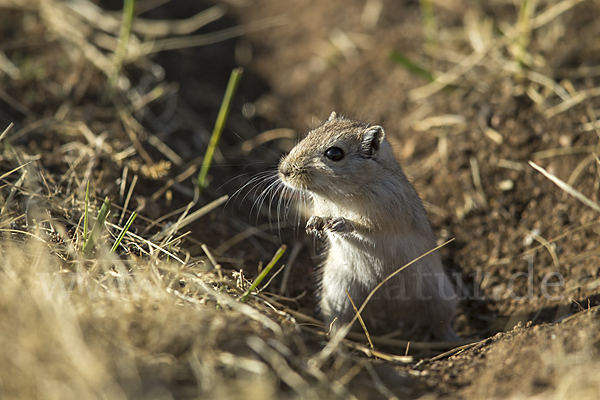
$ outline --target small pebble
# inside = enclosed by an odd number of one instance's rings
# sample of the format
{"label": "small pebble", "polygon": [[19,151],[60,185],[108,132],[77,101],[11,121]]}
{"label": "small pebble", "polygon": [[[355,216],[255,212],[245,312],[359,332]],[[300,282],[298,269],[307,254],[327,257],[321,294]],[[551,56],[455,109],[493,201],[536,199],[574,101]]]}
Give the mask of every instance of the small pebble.
{"label": "small pebble", "polygon": [[561,135],[559,138],[559,142],[560,146],[565,147],[571,147],[572,143],[572,137],[568,135]]}
{"label": "small pebble", "polygon": [[504,191],[508,191],[512,190],[514,186],[514,182],[512,180],[508,179],[500,182],[498,186],[499,186],[500,190]]}

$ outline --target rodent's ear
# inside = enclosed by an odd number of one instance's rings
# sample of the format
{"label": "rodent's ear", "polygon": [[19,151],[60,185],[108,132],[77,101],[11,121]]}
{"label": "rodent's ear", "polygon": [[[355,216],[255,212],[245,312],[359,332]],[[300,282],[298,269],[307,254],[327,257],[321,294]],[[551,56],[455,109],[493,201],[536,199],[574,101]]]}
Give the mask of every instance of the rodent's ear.
{"label": "rodent's ear", "polygon": [[366,129],[363,135],[362,144],[362,149],[365,154],[370,157],[374,156],[379,150],[381,144],[385,136],[384,130],[381,126],[373,126]]}
{"label": "rodent's ear", "polygon": [[333,111],[330,115],[327,121],[330,121],[337,118],[337,115],[335,111]]}

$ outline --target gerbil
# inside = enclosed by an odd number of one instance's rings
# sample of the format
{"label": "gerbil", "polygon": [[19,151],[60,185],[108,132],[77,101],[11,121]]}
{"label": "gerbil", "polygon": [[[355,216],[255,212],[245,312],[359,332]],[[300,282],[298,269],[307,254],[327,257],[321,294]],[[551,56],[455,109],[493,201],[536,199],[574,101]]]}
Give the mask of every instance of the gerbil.
{"label": "gerbil", "polygon": [[[355,314],[345,290],[359,308],[373,288],[396,270],[435,247],[436,243],[424,206],[395,158],[381,126],[373,126],[338,116],[334,112],[324,124],[313,130],[284,157],[279,164],[278,175],[285,187],[308,195],[312,200],[313,213],[305,227],[308,233],[326,237],[328,246],[323,266],[320,293],[320,307],[326,324],[336,327],[351,320]],[[454,340],[458,339],[451,326],[457,307],[457,296],[443,269],[440,256],[436,251],[399,273],[377,291],[362,314],[368,328],[378,332],[391,331],[402,328],[404,332],[416,327],[427,328],[437,339]]]}

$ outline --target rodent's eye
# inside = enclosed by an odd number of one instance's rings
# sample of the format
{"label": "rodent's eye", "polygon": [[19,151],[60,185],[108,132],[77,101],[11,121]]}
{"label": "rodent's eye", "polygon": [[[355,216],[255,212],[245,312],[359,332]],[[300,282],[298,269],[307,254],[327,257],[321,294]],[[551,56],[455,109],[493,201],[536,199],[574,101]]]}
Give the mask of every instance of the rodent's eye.
{"label": "rodent's eye", "polygon": [[329,159],[333,161],[339,161],[344,158],[344,153],[342,149],[338,147],[331,147],[325,151],[325,156]]}

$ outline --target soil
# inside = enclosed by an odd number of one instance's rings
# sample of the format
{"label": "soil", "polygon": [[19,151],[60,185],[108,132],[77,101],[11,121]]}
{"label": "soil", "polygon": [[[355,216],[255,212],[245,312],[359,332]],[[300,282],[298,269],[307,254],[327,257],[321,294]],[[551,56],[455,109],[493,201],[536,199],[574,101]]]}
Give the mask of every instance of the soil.
{"label": "soil", "polygon": [[[383,125],[399,160],[425,203],[439,243],[456,239],[440,251],[462,298],[455,328],[463,338],[483,341],[474,347],[438,360],[427,359],[411,366],[386,366],[408,379],[416,389],[408,397],[425,394],[443,398],[501,398],[599,393],[595,369],[599,364],[600,336],[597,307],[600,303],[600,222],[598,212],[566,193],[527,163],[532,160],[597,203],[600,177],[592,152],[597,151],[600,132],[583,130],[582,126],[600,117],[600,98],[591,97],[552,117],[543,113],[561,101],[527,75],[530,70],[541,71],[568,93],[600,87],[599,75],[573,76],[578,67],[600,65],[599,26],[600,2],[583,1],[531,36],[527,49],[536,67],[520,69],[505,49],[497,52],[496,59],[470,69],[449,87],[423,99],[413,99],[410,92],[429,83],[390,58],[394,49],[438,76],[474,51],[462,37],[468,21],[493,21],[494,34],[517,22],[519,11],[512,2],[495,1],[477,2],[433,2],[440,44],[431,52],[424,33],[419,1],[300,0],[292,2],[273,0],[226,0],[227,16],[201,29],[200,34],[283,16],[283,22],[218,44],[159,53],[152,59],[166,70],[166,82],[177,83],[180,112],[190,117],[188,124],[158,135],[187,163],[202,155],[216,116],[231,69],[240,64],[245,71],[211,175],[211,186],[203,196],[210,200],[234,192],[254,174],[275,168],[282,153],[290,149],[295,139],[278,139],[244,152],[241,145],[266,130],[287,128],[299,137],[335,111],[343,115]],[[253,204],[257,193],[243,191],[221,211],[212,213],[210,222],[192,225],[191,254],[200,254],[199,242],[214,249],[244,230],[257,226],[265,232],[233,246],[223,254],[223,268],[241,269],[254,276],[259,261],[267,262],[282,241],[290,248],[297,242],[303,244],[284,294],[296,299],[297,310],[315,316],[315,288],[318,251],[291,215],[290,221],[270,221],[268,210],[257,211]],[[16,132],[34,118],[55,115],[61,103],[52,86],[37,88],[14,83],[2,89],[34,113],[26,116],[1,99],[0,122],[17,122]],[[149,199],[168,179],[184,171],[186,165],[174,166],[163,179],[138,182],[134,205],[146,204],[141,213],[153,219],[187,204],[191,199],[177,192],[173,199]],[[42,27],[28,31],[27,47],[2,47],[13,61],[17,52],[39,52],[53,58],[61,46],[44,42]],[[148,18],[183,18],[208,7],[209,3],[175,1],[144,14]],[[54,143],[32,134],[21,139],[35,152],[42,152],[43,166],[50,171],[61,163],[53,161],[53,149],[70,141],[60,133]],[[8,23],[20,10],[2,15],[2,42],[18,42],[16,26]],[[81,103],[95,104],[100,96],[100,77],[92,75]],[[458,123],[421,129],[418,122],[451,114]],[[60,68],[44,71],[49,81],[64,82],[74,78]],[[374,25],[365,16],[366,5],[381,3],[382,12]],[[119,179],[120,170],[106,166],[104,180]],[[98,196],[118,193],[118,184],[105,188]],[[532,89],[547,96],[540,104],[533,100]],[[101,6],[117,10],[121,2],[105,1]],[[537,13],[557,2],[537,2]],[[169,107],[167,103],[154,106],[157,115]],[[163,156],[148,145],[152,158]],[[271,287],[280,288],[282,280],[278,276]],[[116,135],[127,142],[126,132]],[[49,95],[34,97],[35,91]]]}

